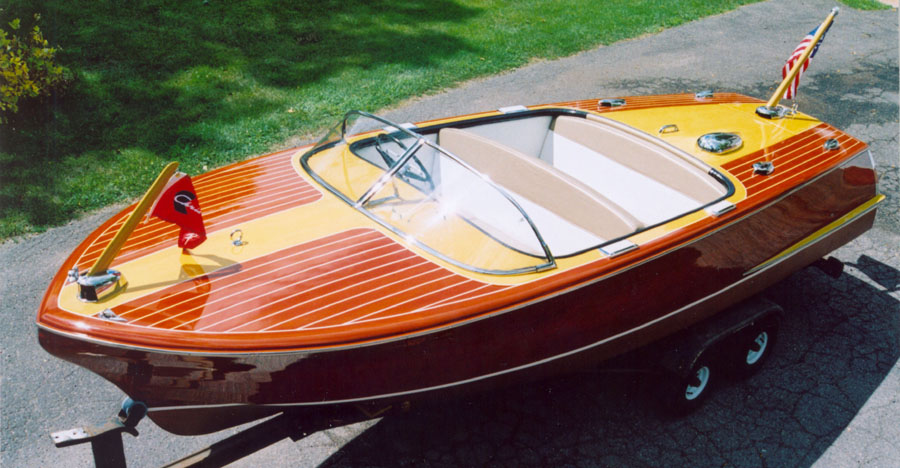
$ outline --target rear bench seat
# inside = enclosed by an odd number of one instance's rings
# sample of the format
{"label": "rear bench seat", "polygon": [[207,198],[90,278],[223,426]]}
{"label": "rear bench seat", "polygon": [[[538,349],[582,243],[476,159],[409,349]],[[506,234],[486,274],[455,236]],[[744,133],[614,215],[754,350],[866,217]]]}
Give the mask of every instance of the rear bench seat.
{"label": "rear bench seat", "polygon": [[[444,128],[439,131],[438,144],[458,157],[477,171],[485,175],[502,187],[546,209],[566,221],[603,240],[609,240],[626,235],[642,227],[642,223],[615,203],[575,178],[558,170],[537,158],[528,156],[518,151],[470,131],[452,128]],[[535,220],[539,230],[543,230],[540,222]],[[556,249],[555,253],[562,254]]]}
{"label": "rear bench seat", "polygon": [[664,147],[649,136],[607,119],[599,118],[595,121],[574,117],[562,116],[557,118],[546,138],[540,159],[551,161],[556,169],[574,177],[620,206],[646,226],[657,224],[694,210],[724,195],[726,189],[704,172],[704,168],[695,165],[673,154],[677,149]]}

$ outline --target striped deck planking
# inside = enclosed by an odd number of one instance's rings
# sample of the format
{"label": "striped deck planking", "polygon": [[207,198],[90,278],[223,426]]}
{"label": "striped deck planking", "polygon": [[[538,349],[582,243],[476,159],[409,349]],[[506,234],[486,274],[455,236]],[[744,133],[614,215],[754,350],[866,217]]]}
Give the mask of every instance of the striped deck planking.
{"label": "striped deck planking", "polygon": [[240,266],[189,280],[145,296],[115,308],[115,312],[132,325],[165,329],[220,333],[294,330],[326,327],[360,321],[425,307],[478,290],[497,290],[505,287],[486,285],[466,278],[428,261],[382,234],[370,229],[354,229],[280,251],[245,263]]}
{"label": "striped deck planking", "polygon": [[[765,149],[759,150],[741,158],[723,165],[722,168],[732,174],[743,184],[747,191],[747,197],[739,205],[754,204],[760,200],[769,199],[818,175],[823,168],[854,155],[866,147],[864,143],[826,124],[822,123],[804,132],[784,140]],[[770,175],[755,174],[752,166],[756,162],[769,160],[775,165],[775,172]],[[837,139],[841,146],[839,150],[829,151],[823,150],[824,142],[832,138]]]}
{"label": "striped deck planking", "polygon": [[[315,201],[322,196],[320,192],[295,174],[289,162],[296,149],[292,149],[212,171],[194,178],[194,183],[203,212],[207,231],[211,232],[244,221]],[[598,112],[604,112],[670,106],[727,103],[762,102],[757,99],[733,93],[716,93],[712,98],[698,99],[691,94],[628,97],[626,106],[619,107],[600,107],[598,99],[559,102],[552,105],[578,108]],[[176,244],[178,228],[160,220],[152,219],[138,227],[128,240],[117,258],[118,262],[127,261]],[[89,268],[130,213],[129,209],[117,215],[116,220],[86,248],[77,262],[80,269]],[[228,203],[235,199],[236,204]]]}
{"label": "striped deck planking", "polygon": [[[115,311],[132,325],[165,329],[216,333],[309,330],[391,319],[409,315],[438,313],[474,304],[511,287],[479,283],[435,265],[376,231],[357,229],[289,248],[245,263],[235,272],[229,268],[178,284],[117,307]],[[294,173],[289,161],[292,150],[198,177],[195,183],[210,231],[255,215],[239,207],[260,202],[273,212],[316,200],[322,194]],[[722,166],[747,188],[747,198],[738,204],[742,211],[770,199],[772,191],[786,190],[818,174],[819,167],[852,155],[866,145],[824,123],[800,134]],[[629,98],[627,107],[600,108],[596,99],[554,104],[596,111],[622,110],[663,106],[732,102],[760,102],[753,98],[721,92],[712,99],[697,100],[692,94]],[[120,258],[133,258],[174,244],[177,228],[157,221],[142,226],[129,241]],[[120,220],[83,253],[79,263],[88,264],[100,251]],[[776,164],[777,176],[760,176],[753,173],[752,163],[768,158]],[[821,147],[828,138],[835,138],[843,144],[839,151],[823,152]],[[237,210],[216,210],[232,197],[244,197]],[[260,189],[280,182],[278,189]]]}
{"label": "striped deck planking", "polygon": [[765,102],[758,99],[734,93],[714,93],[713,97],[698,99],[694,94],[687,93],[681,94],[650,96],[633,96],[623,97],[627,103],[619,107],[606,107],[600,106],[600,99],[594,99],[569,101],[552,104],[554,106],[571,107],[594,112],[608,112],[632,110],[661,107],[713,104],[732,103],[758,103]]}
{"label": "striped deck planking", "polygon": [[[296,152],[296,148],[215,170],[192,179],[201,205],[207,233],[226,228],[235,224],[316,201],[323,196],[321,192],[296,173],[289,160]],[[137,228],[127,240],[116,260],[120,263],[176,245],[179,227],[155,218],[151,218]],[[132,210],[127,208],[83,251],[77,262],[80,269],[90,268]]]}

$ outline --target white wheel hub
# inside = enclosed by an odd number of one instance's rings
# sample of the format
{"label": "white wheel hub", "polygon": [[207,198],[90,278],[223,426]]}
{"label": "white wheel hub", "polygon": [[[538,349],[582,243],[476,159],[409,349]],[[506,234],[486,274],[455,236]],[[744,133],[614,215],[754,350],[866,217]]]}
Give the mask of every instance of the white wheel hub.
{"label": "white wheel hub", "polygon": [[751,366],[757,363],[765,353],[768,345],[769,337],[767,331],[761,331],[753,341],[753,345],[748,349],[746,357],[746,363]]}
{"label": "white wheel hub", "polygon": [[710,374],[710,370],[708,366],[704,366],[696,370],[696,376],[695,374],[696,381],[688,384],[685,390],[685,399],[691,401],[699,397],[703,392],[709,381]]}

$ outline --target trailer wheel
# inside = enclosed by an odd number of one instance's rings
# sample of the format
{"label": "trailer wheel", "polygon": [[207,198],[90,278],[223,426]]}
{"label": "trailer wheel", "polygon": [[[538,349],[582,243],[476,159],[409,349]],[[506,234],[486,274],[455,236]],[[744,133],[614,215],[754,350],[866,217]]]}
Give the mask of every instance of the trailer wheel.
{"label": "trailer wheel", "polygon": [[684,398],[689,401],[691,401],[699,399],[705,395],[705,391],[709,383],[711,372],[710,367],[706,365],[697,368],[693,376],[689,376],[687,379],[686,385],[684,385]]}
{"label": "trailer wheel", "polygon": [[672,416],[683,416],[699,408],[708,397],[711,392],[711,387],[718,377],[716,367],[702,355],[686,375],[666,374],[667,384],[660,387],[666,389],[664,411]]}
{"label": "trailer wheel", "polygon": [[778,333],[778,321],[774,318],[768,317],[751,326],[746,330],[737,334],[732,361],[736,375],[740,378],[747,378],[758,372],[772,353]]}

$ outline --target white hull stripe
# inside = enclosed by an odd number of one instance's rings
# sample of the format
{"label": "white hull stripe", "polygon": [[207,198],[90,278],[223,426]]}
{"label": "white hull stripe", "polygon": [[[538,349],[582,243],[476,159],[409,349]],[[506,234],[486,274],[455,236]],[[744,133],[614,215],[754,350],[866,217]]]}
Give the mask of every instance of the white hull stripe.
{"label": "white hull stripe", "polygon": [[[150,412],[196,409],[221,408],[247,406],[270,407],[305,407],[365,402],[374,400],[389,399],[410,395],[414,395],[456,387],[477,382],[528,369],[581,353],[605,344],[646,328],[677,315],[704,302],[715,298],[737,287],[799,253],[817,244],[839,231],[839,225],[835,228],[799,249],[773,263],[713,294],[697,300],[670,313],[629,330],[582,347],[526,364],[496,372],[454,382],[406,391],[339,400],[292,403],[264,404],[256,405],[241,403],[210,405],[192,405],[148,408]],[[860,213],[840,226],[845,226],[875,209],[877,203]]]}

